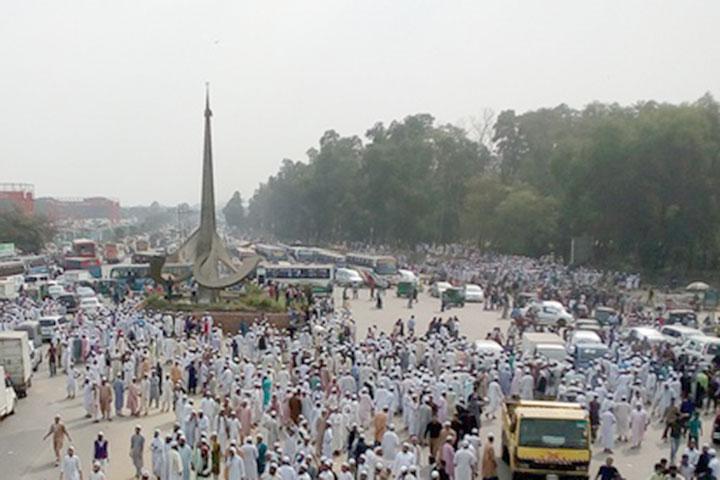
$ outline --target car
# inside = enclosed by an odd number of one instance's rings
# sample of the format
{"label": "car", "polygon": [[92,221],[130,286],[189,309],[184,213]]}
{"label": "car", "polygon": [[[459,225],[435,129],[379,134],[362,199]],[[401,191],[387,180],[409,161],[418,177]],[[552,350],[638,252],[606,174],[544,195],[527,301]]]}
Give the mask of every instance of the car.
{"label": "car", "polygon": [[77,296],[81,298],[81,299],[86,298],[94,297],[96,296],[96,292],[90,287],[86,286],[77,286],[76,291]]}
{"label": "car", "polygon": [[42,316],[38,321],[40,329],[40,338],[43,342],[47,341],[51,341],[54,337],[61,323],[62,316],[58,315]]}
{"label": "car", "polygon": [[667,318],[665,322],[666,325],[681,325],[694,328],[697,328],[698,324],[697,317],[696,313],[692,310],[686,309],[676,309],[667,311]]}
{"label": "car", "polygon": [[78,309],[79,302],[77,298],[74,294],[70,293],[66,293],[57,298],[58,303],[60,303],[65,309],[65,313],[75,313]]}
{"label": "car", "polygon": [[478,340],[473,344],[475,345],[476,357],[481,367],[490,367],[494,364],[495,360],[499,358],[503,350],[502,346],[493,340],[485,339],[487,340]]}
{"label": "car", "polygon": [[38,370],[39,366],[42,362],[42,356],[43,356],[41,348],[37,348],[33,340],[29,340],[29,344],[31,367],[34,372]]}
{"label": "car", "polygon": [[347,268],[338,268],[335,272],[335,281],[338,286],[345,287],[359,287],[364,284],[364,280],[362,276],[355,270]]}
{"label": "car", "polygon": [[581,318],[576,320],[574,326],[576,330],[587,330],[592,331],[597,333],[603,330],[602,326],[594,319]]}
{"label": "car", "polygon": [[608,307],[602,307],[595,307],[594,318],[600,325],[604,326],[610,324],[615,323],[617,318],[617,311],[612,308]]}
{"label": "car", "polygon": [[47,293],[52,299],[56,299],[63,295],[67,293],[62,285],[50,285],[47,289]]}
{"label": "car", "polygon": [[99,301],[97,297],[87,297],[81,299],[79,307],[80,310],[86,313],[97,313],[101,309],[102,305],[100,301]]}
{"label": "car", "polygon": [[610,351],[605,344],[589,343],[587,344],[577,344],[574,349],[573,356],[574,364],[576,368],[585,368],[594,360],[602,357]]}
{"label": "car", "polygon": [[649,327],[632,327],[627,334],[627,338],[632,342],[640,342],[647,341],[651,345],[661,344],[667,342],[667,338],[656,329]]}
{"label": "car", "polygon": [[464,288],[464,294],[466,302],[484,302],[484,294],[483,289],[479,286],[475,284],[466,284]]}
{"label": "car", "polygon": [[548,326],[552,326],[560,328],[573,324],[573,317],[560,302],[552,301],[543,301],[541,302],[534,302],[524,309],[520,310],[524,317],[534,316],[536,325]]}
{"label": "car", "polygon": [[449,282],[445,282],[439,281],[441,282],[435,282],[431,287],[430,292],[431,296],[435,297],[440,298],[445,290],[453,287]]}
{"label": "car", "polygon": [[720,338],[707,336],[695,336],[688,339],[686,342],[679,346],[675,347],[674,352],[676,355],[683,352],[689,355],[693,358],[699,361],[704,361],[709,363],[713,362],[714,358],[720,354]]}
{"label": "car", "polygon": [[568,351],[572,353],[578,345],[595,344],[603,344],[602,340],[599,335],[595,332],[590,330],[574,330],[568,342]]}
{"label": "car", "polygon": [[697,329],[680,325],[664,325],[659,332],[665,336],[669,344],[674,345],[680,345],[685,343],[689,338],[700,336],[706,336],[703,332]]}

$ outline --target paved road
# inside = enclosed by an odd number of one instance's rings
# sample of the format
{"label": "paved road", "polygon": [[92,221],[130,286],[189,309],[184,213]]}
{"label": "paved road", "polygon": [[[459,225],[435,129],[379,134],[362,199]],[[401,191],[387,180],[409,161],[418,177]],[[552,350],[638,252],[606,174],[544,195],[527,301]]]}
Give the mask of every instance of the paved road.
{"label": "paved road", "polygon": [[[68,427],[85,470],[89,471],[93,439],[101,429],[109,440],[111,461],[107,471],[111,480],[123,480],[132,478],[132,466],[128,455],[130,434],[135,423],[141,425],[149,442],[153,429],[158,428],[167,432],[175,418],[172,414],[154,414],[138,419],[116,418],[111,422],[96,424],[85,418],[80,397],[73,400],[65,400],[65,380],[63,376],[49,379],[44,363],[36,374],[28,397],[19,401],[16,414],[0,422],[0,479],[52,480],[59,478],[59,470],[53,466],[53,455],[50,440],[41,441],[54,415],[60,413]],[[397,299],[391,294],[387,296],[384,310],[376,310],[369,300],[367,291],[361,291],[361,299],[349,302],[358,323],[358,335],[363,337],[368,326],[377,325],[387,332],[398,318],[407,319],[411,313],[416,316],[419,332],[424,330],[433,316],[442,315],[439,310],[439,300],[420,295],[420,303],[411,310],[407,308],[406,301]],[[669,444],[659,441],[660,427],[654,423],[641,450],[633,452],[623,445],[618,445],[615,457],[617,466],[628,479],[646,478],[652,470],[652,466],[660,457],[669,455]],[[484,312],[481,305],[469,304],[462,308],[452,309],[449,313],[459,316],[462,333],[472,339],[482,338],[496,326],[507,328],[507,320],[500,320],[498,312]],[[499,439],[498,420],[483,425],[481,435],[493,432]],[[595,449],[592,469],[594,473],[606,456]],[[703,440],[709,441],[711,418],[707,417]],[[501,478],[509,478],[505,469],[501,473]],[[149,452],[145,460],[150,463]],[[342,304],[337,297],[337,305]]]}

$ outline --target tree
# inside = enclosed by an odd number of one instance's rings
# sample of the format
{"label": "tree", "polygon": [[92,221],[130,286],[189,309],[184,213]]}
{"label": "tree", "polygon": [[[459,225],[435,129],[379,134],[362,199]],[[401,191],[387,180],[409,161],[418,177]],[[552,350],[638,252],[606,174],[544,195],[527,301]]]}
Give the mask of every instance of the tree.
{"label": "tree", "polygon": [[25,215],[15,208],[0,210],[0,243],[14,243],[17,248],[25,253],[39,253],[44,248],[45,244],[51,241],[56,232],[54,226],[46,217]]}
{"label": "tree", "polygon": [[222,210],[223,214],[228,225],[239,229],[244,227],[245,223],[245,208],[239,191],[235,191],[233,195]]}

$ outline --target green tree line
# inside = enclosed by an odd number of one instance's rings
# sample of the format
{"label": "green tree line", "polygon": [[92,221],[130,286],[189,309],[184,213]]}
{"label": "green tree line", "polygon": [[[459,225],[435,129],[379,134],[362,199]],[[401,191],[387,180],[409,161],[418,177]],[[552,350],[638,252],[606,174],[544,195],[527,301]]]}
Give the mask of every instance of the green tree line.
{"label": "green tree line", "polygon": [[708,93],[695,102],[676,105],[645,101],[631,106],[593,103],[580,110],[563,105],[518,114],[509,109],[498,114],[485,141],[478,140],[456,125],[438,125],[431,115],[419,114],[385,125],[379,122],[367,131],[363,140],[357,136],[344,137],[333,130],[324,133],[317,148],[309,149],[307,163],[285,159],[279,170],[256,190],[242,219],[248,229],[283,240],[313,243],[360,241],[406,246],[422,243],[464,242],[501,253],[539,255],[552,252],[567,256],[572,237],[590,238],[594,262],[622,264],[657,270],[667,268],[699,269],[716,268],[720,257],[720,225],[718,195],[720,184],[720,107]]}

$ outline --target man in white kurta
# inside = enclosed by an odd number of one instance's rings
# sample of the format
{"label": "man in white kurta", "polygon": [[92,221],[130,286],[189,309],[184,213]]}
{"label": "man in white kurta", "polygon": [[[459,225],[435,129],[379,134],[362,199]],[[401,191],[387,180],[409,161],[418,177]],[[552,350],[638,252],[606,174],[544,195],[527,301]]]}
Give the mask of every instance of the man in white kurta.
{"label": "man in white kurta", "polygon": [[383,453],[384,460],[389,463],[394,462],[400,445],[400,441],[398,435],[394,432],[394,427],[392,424],[388,426],[388,430],[384,434],[381,441],[381,446]]}
{"label": "man in white kurta", "polygon": [[617,423],[617,433],[620,441],[627,441],[630,428],[630,415],[632,412],[632,408],[626,397],[622,397],[620,402],[616,403],[613,411],[616,417]]}
{"label": "man in white kurta", "polygon": [[243,462],[236,452],[235,448],[231,446],[230,450],[230,454],[226,462],[225,466],[227,474],[227,480],[241,480],[245,478],[245,474]]}
{"label": "man in white kurta", "polygon": [[467,441],[462,441],[460,450],[459,448],[454,456],[454,480],[472,480],[474,475],[473,474],[476,464],[476,455],[469,449],[469,445]]}
{"label": "man in white kurta", "polygon": [[488,398],[488,405],[486,410],[486,414],[488,418],[495,418],[495,413],[501,404],[503,400],[504,396],[500,385],[496,377],[489,385],[487,394]]}
{"label": "man in white kurta", "polygon": [[80,480],[82,475],[81,470],[81,463],[79,457],[75,453],[73,447],[69,447],[67,453],[62,462],[60,480]]}
{"label": "man in white kurta", "polygon": [[649,420],[647,412],[643,409],[642,405],[638,404],[633,412],[632,412],[630,420],[631,436],[631,448],[640,448]]}
{"label": "man in white kurta", "polygon": [[612,408],[610,408],[600,415],[600,437],[605,453],[612,453],[612,449],[614,448],[616,425],[617,421]]}

